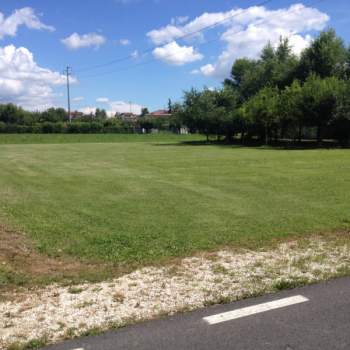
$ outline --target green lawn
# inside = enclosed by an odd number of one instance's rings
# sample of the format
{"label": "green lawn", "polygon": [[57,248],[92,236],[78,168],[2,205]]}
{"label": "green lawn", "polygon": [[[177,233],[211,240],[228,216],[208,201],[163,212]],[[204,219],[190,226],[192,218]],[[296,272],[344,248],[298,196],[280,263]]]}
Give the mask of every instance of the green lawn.
{"label": "green lawn", "polygon": [[92,143],[137,142],[174,142],[190,140],[188,141],[203,140],[203,136],[199,135],[181,135],[181,136],[171,133],[161,133],[157,134],[0,134],[0,144],[45,144],[68,143]]}
{"label": "green lawn", "polygon": [[274,239],[288,236],[350,227],[350,154],[348,150],[286,150],[263,148],[247,148],[213,145],[184,145],[179,141],[198,140],[201,136],[151,135],[140,136],[116,135],[0,135],[0,215],[5,223],[25,231],[37,245],[40,251],[51,255],[64,254],[89,260],[122,263],[147,263],[170,257],[187,255],[201,249],[212,249],[226,244],[260,246]]}

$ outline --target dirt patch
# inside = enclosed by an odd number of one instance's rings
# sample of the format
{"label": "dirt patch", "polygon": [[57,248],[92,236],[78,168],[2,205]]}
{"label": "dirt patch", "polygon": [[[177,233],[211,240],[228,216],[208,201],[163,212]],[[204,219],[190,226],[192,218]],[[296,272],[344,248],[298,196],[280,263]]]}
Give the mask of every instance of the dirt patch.
{"label": "dirt patch", "polygon": [[0,272],[9,274],[13,273],[17,276],[25,276],[25,280],[20,279],[21,283],[19,283],[14,279],[8,281],[0,286],[2,290],[21,285],[26,285],[49,282],[63,280],[86,278],[92,280],[98,279],[98,275],[103,271],[117,274],[122,272],[114,266],[101,263],[87,263],[67,257],[61,258],[52,258],[39,253],[31,242],[24,233],[19,232],[12,230],[5,226],[0,224]]}

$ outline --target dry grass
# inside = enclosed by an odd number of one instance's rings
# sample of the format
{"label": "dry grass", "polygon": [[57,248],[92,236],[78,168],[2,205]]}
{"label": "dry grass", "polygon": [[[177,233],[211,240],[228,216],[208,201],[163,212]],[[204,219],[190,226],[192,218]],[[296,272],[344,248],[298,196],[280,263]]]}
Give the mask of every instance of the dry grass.
{"label": "dry grass", "polygon": [[4,225],[0,224],[0,294],[4,297],[15,288],[22,287],[33,287],[58,282],[65,284],[70,284],[83,281],[81,280],[94,281],[100,281],[112,275],[117,276],[130,271],[130,269],[122,266],[114,266],[114,264],[86,262],[68,257],[50,257],[44,254],[40,254],[25,234],[8,228]]}

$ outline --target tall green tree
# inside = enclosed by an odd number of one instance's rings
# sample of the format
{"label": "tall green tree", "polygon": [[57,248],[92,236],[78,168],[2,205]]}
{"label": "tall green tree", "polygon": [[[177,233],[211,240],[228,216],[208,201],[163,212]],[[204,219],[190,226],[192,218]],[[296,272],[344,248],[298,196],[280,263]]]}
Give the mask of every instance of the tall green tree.
{"label": "tall green tree", "polygon": [[350,138],[350,83],[348,80],[347,83],[342,86],[339,91],[337,104],[336,111],[333,115],[332,122],[333,129],[334,131],[333,135],[339,142],[343,146],[348,146]]}
{"label": "tall green tree", "polygon": [[257,94],[247,101],[245,105],[245,109],[246,115],[250,122],[255,124],[260,132],[260,136],[264,141],[265,144],[268,144],[272,135],[272,131],[276,131],[276,127],[278,122],[279,110],[279,92],[277,88],[266,87],[261,89]]}
{"label": "tall green tree", "polygon": [[298,62],[298,58],[292,53],[292,49],[287,38],[283,38],[281,37],[278,45],[275,49],[270,42],[265,46],[258,60],[251,60],[246,58],[236,60],[231,71],[231,77],[225,81],[225,85],[233,87],[240,93],[242,101],[245,101],[256,94],[261,89],[265,87],[273,87],[277,86],[281,89],[291,84],[295,77]]}
{"label": "tall green tree", "polygon": [[95,118],[99,120],[106,120],[107,118],[107,114],[105,110],[103,109],[101,109],[97,108],[95,112]]}
{"label": "tall green tree", "polygon": [[298,77],[304,82],[309,76],[313,74],[323,78],[334,76],[340,78],[344,77],[347,66],[348,53],[342,39],[338,37],[333,29],[328,30],[323,32],[314,40],[310,46],[303,51],[298,68]]}
{"label": "tall green tree", "polygon": [[262,72],[262,68],[257,60],[252,60],[245,58],[237,59],[233,65],[231,72],[230,78],[225,80],[224,85],[227,87],[231,87],[239,92],[241,102],[245,101],[258,92],[262,85],[261,80]]}
{"label": "tall green tree", "polygon": [[283,90],[282,89],[279,102],[280,120],[280,124],[282,132],[282,135],[284,135],[284,131],[289,129],[297,130],[297,137],[301,143],[303,129],[305,122],[303,106],[303,88],[301,84],[298,80],[294,80],[294,82]]}
{"label": "tall green tree", "polygon": [[337,78],[335,77],[321,78],[315,75],[311,75],[306,81],[302,89],[302,108],[303,110],[305,123],[309,126],[313,126],[317,128],[317,140],[320,144],[322,140],[325,128],[330,125],[337,110],[338,101],[344,88],[345,83]]}
{"label": "tall green tree", "polygon": [[141,109],[141,115],[139,116],[144,117],[149,114],[149,112],[148,108],[145,107]]}

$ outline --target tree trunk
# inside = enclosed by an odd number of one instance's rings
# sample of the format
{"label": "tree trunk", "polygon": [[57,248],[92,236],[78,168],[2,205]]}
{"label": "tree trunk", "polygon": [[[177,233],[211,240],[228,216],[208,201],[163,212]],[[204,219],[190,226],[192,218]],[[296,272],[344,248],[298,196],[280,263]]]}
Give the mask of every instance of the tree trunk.
{"label": "tree trunk", "polygon": [[320,125],[318,125],[317,130],[317,141],[318,145],[321,145],[322,143],[322,126]]}
{"label": "tree trunk", "polygon": [[284,125],[281,129],[281,131],[280,136],[283,141],[285,133],[285,129]]}
{"label": "tree trunk", "polygon": [[299,123],[298,128],[298,138],[300,144],[302,140],[302,127],[301,123]]}
{"label": "tree trunk", "polygon": [[241,144],[245,143],[244,142],[244,140],[245,134],[243,130],[241,133]]}

